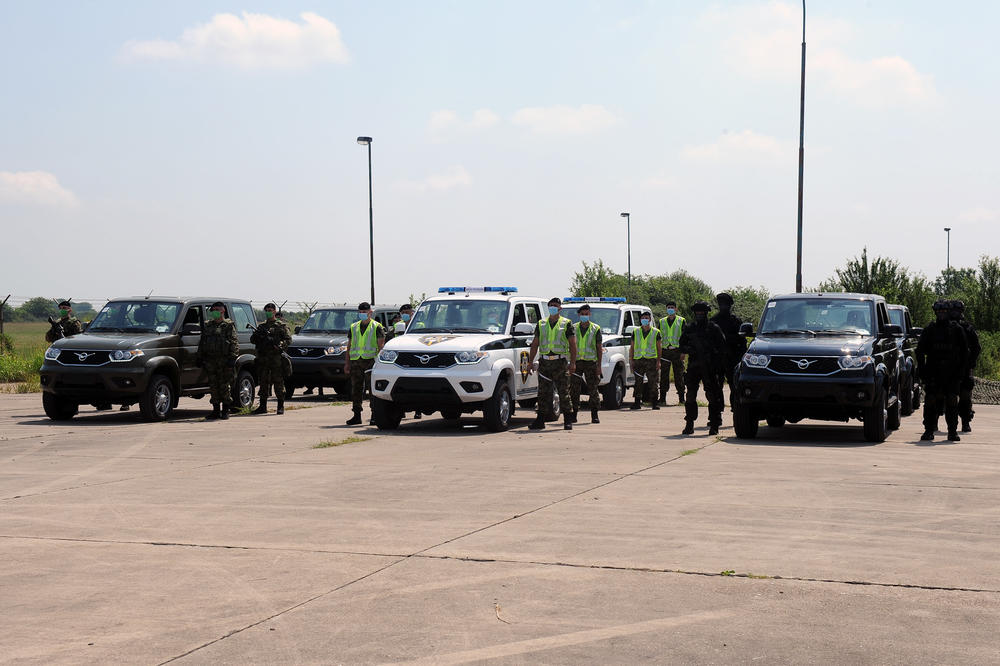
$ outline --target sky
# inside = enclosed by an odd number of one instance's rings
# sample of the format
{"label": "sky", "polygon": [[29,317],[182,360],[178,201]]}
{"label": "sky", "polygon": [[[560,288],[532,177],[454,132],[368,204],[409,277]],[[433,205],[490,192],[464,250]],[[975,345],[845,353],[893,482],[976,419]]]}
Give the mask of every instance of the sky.
{"label": "sky", "polygon": [[[630,212],[632,273],[662,274],[683,268],[718,289],[750,284],[778,293],[794,291],[802,4],[782,2],[599,1],[247,2],[0,2],[0,234],[0,298],[11,292],[13,302],[36,295],[92,301],[136,294],[234,296],[265,302],[355,302],[369,295],[368,161],[358,135],[372,136],[376,301],[394,304],[444,285],[512,285],[533,296],[567,295],[574,271],[599,259],[620,273],[628,266],[624,211]],[[993,52],[1000,2],[841,0],[808,3],[807,26],[803,280],[808,289],[865,248],[933,278],[946,266],[946,227],[951,227],[951,265],[974,266],[982,254],[1000,255],[1000,190],[997,178],[1000,61]]]}

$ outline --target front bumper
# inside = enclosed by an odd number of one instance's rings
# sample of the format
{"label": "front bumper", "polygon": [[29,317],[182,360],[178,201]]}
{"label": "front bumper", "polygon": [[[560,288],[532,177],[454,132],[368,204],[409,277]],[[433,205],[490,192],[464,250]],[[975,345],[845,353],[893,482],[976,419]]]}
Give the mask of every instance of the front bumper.
{"label": "front bumper", "polygon": [[778,375],[766,370],[748,369],[741,365],[735,380],[735,393],[742,405],[747,406],[762,414],[802,416],[802,417],[839,419],[856,416],[862,410],[873,405],[876,398],[876,378],[873,370],[857,371],[840,371],[827,376],[789,375]]}
{"label": "front bumper", "polygon": [[396,365],[376,361],[372,371],[372,395],[404,406],[409,405],[420,407],[467,405],[484,401],[492,396],[496,380],[489,364],[483,362],[466,365],[456,365],[442,370],[403,368]]}
{"label": "front bumper", "polygon": [[341,355],[312,359],[301,359],[292,357],[292,374],[289,379],[294,386],[314,386],[337,387],[349,382],[349,377],[344,373],[345,355]]}
{"label": "front bumper", "polygon": [[146,368],[142,366],[104,366],[97,368],[63,366],[46,362],[40,370],[40,380],[42,391],[83,402],[107,402],[136,401],[145,390],[148,380]]}

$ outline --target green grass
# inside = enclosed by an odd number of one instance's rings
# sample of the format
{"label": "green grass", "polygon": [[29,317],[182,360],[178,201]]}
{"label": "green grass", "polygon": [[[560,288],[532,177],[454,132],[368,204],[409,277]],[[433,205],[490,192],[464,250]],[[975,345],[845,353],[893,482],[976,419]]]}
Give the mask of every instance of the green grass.
{"label": "green grass", "polygon": [[332,440],[323,441],[312,447],[317,449],[324,448],[336,447],[342,445],[363,442],[372,439],[371,437],[355,436],[350,436],[344,439],[336,441]]}
{"label": "green grass", "polygon": [[4,334],[11,344],[11,351],[0,352],[0,384],[17,384],[13,388],[14,392],[23,393],[40,391],[38,371],[42,364],[44,352],[48,345],[43,338],[49,327],[47,323],[22,323],[5,323]]}
{"label": "green grass", "polygon": [[691,449],[689,450],[685,450],[681,452],[680,456],[685,456],[693,454],[698,452],[700,450],[698,449]]}

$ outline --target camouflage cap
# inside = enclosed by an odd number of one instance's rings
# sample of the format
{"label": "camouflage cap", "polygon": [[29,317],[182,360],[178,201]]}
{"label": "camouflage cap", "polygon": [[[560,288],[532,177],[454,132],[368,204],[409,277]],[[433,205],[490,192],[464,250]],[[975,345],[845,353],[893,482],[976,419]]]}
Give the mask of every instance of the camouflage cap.
{"label": "camouflage cap", "polygon": [[271,302],[270,302],[265,305],[263,309],[266,310],[270,308],[270,309],[277,310],[277,307],[275,303]]}
{"label": "camouflage cap", "polygon": [[58,307],[62,308],[63,307],[69,307],[71,308],[72,306],[69,300],[64,300],[58,303]]}
{"label": "camouflage cap", "polygon": [[222,308],[224,311],[226,307],[224,303],[220,301],[215,301],[210,307],[210,309],[221,308]]}

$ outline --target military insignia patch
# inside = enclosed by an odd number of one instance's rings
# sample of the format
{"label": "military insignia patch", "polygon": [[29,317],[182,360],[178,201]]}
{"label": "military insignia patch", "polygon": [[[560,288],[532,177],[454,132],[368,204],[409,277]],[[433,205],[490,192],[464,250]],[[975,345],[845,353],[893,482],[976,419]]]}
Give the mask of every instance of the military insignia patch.
{"label": "military insignia patch", "polygon": [[522,377],[522,382],[527,381],[529,367],[528,360],[528,355],[529,355],[527,351],[520,351],[520,365],[519,370]]}
{"label": "military insignia patch", "polygon": [[431,346],[443,342],[454,339],[459,336],[453,335],[425,335],[418,338],[418,341],[426,346]]}

